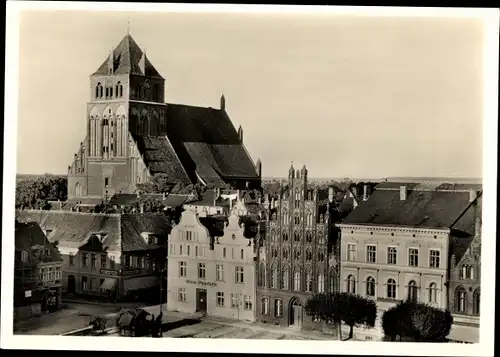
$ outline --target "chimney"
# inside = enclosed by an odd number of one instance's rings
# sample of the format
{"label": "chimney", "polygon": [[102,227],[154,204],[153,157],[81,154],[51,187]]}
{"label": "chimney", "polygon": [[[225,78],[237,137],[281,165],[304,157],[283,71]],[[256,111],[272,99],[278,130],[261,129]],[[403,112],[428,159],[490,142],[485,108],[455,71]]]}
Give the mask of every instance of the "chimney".
{"label": "chimney", "polygon": [[469,202],[473,202],[477,197],[477,191],[474,189],[470,189],[469,192]]}
{"label": "chimney", "polygon": [[109,54],[108,61],[108,74],[113,74],[114,70],[114,64],[113,51],[111,50]]}
{"label": "chimney", "polygon": [[405,186],[400,186],[400,200],[406,200],[407,196],[407,187]]}
{"label": "chimney", "polygon": [[366,183],[363,187],[363,201],[366,201],[368,198],[368,186]]}
{"label": "chimney", "polygon": [[276,204],[275,199],[273,196],[271,199],[271,209],[274,209],[275,207],[275,202]]}
{"label": "chimney", "polygon": [[241,126],[241,124],[238,129],[238,138],[241,143],[243,143],[243,130]]}
{"label": "chimney", "polygon": [[224,111],[225,109],[225,97],[222,93],[220,100],[220,110]]}
{"label": "chimney", "polygon": [[334,200],[334,189],[333,187],[329,187],[328,190],[328,200],[331,204]]}
{"label": "chimney", "polygon": [[140,206],[140,213],[143,214],[144,214],[144,203],[141,203]]}

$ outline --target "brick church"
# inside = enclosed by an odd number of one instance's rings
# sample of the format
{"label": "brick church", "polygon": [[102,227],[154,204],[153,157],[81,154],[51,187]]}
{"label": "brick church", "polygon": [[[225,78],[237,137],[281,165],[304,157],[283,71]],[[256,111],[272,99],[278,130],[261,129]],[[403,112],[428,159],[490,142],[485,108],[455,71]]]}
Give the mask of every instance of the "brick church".
{"label": "brick church", "polygon": [[87,106],[87,132],[68,170],[68,198],[108,198],[117,193],[135,193],[137,184],[147,182],[155,174],[164,173],[172,183],[191,184],[200,183],[208,186],[223,187],[229,184],[237,189],[259,188],[261,181],[261,168],[260,159],[255,165],[243,143],[243,131],[241,127],[236,131],[225,109],[225,97],[221,96],[220,109],[165,103],[165,81],[128,32],[118,45],[90,78],[91,99]]}

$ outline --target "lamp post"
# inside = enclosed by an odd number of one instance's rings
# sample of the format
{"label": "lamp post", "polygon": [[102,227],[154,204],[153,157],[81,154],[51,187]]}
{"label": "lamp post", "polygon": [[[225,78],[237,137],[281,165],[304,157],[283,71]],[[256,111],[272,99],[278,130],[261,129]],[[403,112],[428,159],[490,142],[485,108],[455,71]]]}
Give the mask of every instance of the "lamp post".
{"label": "lamp post", "polygon": [[[164,267],[161,271],[160,276],[160,316],[162,319],[163,303],[163,284],[164,276],[166,272],[166,270]],[[160,321],[159,332],[160,337],[162,337],[162,321]]]}

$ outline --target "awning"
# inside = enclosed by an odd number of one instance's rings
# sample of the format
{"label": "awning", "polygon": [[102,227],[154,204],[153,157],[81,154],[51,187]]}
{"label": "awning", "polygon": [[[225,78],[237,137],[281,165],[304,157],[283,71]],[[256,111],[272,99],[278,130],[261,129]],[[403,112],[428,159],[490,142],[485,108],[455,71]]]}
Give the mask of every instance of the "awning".
{"label": "awning", "polygon": [[475,343],[479,343],[479,327],[469,326],[457,325],[453,324],[451,328],[450,332],[447,338],[455,342]]}
{"label": "awning", "polygon": [[145,276],[143,277],[138,277],[124,280],[124,289],[126,293],[137,290],[151,288],[160,285],[160,281],[159,277],[153,276]]}
{"label": "awning", "polygon": [[110,278],[106,278],[102,284],[100,288],[102,290],[114,290],[117,284],[117,279]]}

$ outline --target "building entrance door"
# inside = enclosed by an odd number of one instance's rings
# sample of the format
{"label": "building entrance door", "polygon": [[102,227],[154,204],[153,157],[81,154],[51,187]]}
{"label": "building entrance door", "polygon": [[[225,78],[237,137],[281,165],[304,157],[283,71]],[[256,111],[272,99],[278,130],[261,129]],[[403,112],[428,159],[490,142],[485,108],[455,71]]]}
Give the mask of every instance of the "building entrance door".
{"label": "building entrance door", "polygon": [[74,294],[75,292],[75,285],[76,287],[75,277],[73,275],[69,275],[68,277],[68,281],[67,292],[70,294]]}
{"label": "building entrance door", "polygon": [[290,302],[289,311],[289,323],[290,327],[292,327],[300,329],[302,328],[303,312],[302,307],[299,300],[297,298],[293,298]]}
{"label": "building entrance door", "polygon": [[196,305],[196,312],[201,312],[205,314],[206,314],[207,308],[207,293],[206,289],[196,289],[197,300]]}

